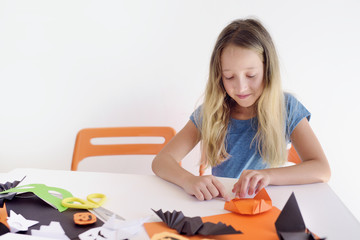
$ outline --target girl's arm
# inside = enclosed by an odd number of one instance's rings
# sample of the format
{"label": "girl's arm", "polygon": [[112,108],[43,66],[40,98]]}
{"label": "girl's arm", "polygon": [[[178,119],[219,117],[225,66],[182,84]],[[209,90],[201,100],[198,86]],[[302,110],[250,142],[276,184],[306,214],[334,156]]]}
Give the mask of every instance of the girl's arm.
{"label": "girl's arm", "polygon": [[302,160],[302,162],[296,165],[287,167],[263,169],[264,170],[245,170],[241,175],[238,182],[234,185],[233,192],[235,192],[237,196],[244,197],[246,193],[250,194],[256,193],[264,187],[268,185],[280,185],[303,184],[319,182],[326,182],[330,179],[331,172],[329,164],[322,148],[307,119],[303,118],[299,123],[291,134],[291,142]]}
{"label": "girl's arm", "polygon": [[152,171],[158,176],[183,188],[186,192],[200,200],[208,200],[218,196],[222,196],[227,200],[230,198],[226,196],[224,186],[213,176],[195,176],[180,166],[180,162],[196,145],[200,139],[200,133],[192,121],[190,120],[185,126],[159,153],[154,159],[152,163]]}

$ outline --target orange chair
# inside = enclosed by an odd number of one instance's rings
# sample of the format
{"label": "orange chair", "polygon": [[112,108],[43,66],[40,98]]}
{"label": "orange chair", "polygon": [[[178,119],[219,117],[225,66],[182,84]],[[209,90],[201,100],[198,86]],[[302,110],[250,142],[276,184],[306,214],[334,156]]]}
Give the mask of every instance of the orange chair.
{"label": "orange chair", "polygon": [[[120,155],[156,155],[170,140],[176,133],[174,129],[170,127],[114,127],[110,128],[89,128],[80,130],[77,136],[75,144],[71,168],[72,171],[77,171],[79,162],[88,157],[95,156]],[[113,137],[162,137],[166,140],[162,143],[132,144],[122,144],[100,145],[95,145],[91,143],[91,139],[96,138],[111,138]]]}
{"label": "orange chair", "polygon": [[288,162],[292,162],[296,164],[298,164],[302,162],[297,152],[293,146],[292,144],[291,147],[288,152]]}
{"label": "orange chair", "polygon": [[[292,144],[291,147],[288,152],[288,162],[292,162],[296,164],[301,163],[301,160],[298,154]],[[202,176],[204,174],[205,170],[205,166],[202,164],[201,163],[199,170],[199,176]],[[201,158],[203,155],[202,153],[202,155]]]}

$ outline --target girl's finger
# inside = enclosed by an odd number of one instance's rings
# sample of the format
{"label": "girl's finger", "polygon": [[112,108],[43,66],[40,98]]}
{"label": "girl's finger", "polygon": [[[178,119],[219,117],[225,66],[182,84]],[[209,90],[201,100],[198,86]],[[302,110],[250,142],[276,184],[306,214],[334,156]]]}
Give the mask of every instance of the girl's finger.
{"label": "girl's finger", "polygon": [[202,200],[210,200],[212,199],[212,195],[211,194],[206,186],[205,186],[201,189],[200,190],[202,194],[204,199]]}
{"label": "girl's finger", "polygon": [[218,179],[214,177],[213,179],[213,183],[222,197],[227,201],[231,200],[230,199],[230,196],[227,195],[229,194],[227,194],[224,186],[223,185]]}
{"label": "girl's finger", "polygon": [[204,200],[204,196],[202,192],[200,190],[196,190],[198,191],[195,191],[194,195],[198,200],[203,201]]}
{"label": "girl's finger", "polygon": [[241,177],[240,178],[241,182],[240,189],[239,193],[240,197],[245,197],[249,186],[249,182],[251,178],[252,178],[255,173],[254,171],[244,171]]}
{"label": "girl's finger", "polygon": [[256,188],[258,184],[262,177],[258,174],[255,175],[250,179],[248,189],[248,194],[250,195],[254,194]]}
{"label": "girl's finger", "polygon": [[262,181],[259,181],[258,185],[255,191],[255,195],[256,194],[263,188],[267,186],[268,185],[264,182],[266,181],[260,180]]}
{"label": "girl's finger", "polygon": [[219,192],[216,186],[212,183],[208,185],[207,184],[207,188],[210,193],[212,197],[213,198],[217,197],[219,194]]}

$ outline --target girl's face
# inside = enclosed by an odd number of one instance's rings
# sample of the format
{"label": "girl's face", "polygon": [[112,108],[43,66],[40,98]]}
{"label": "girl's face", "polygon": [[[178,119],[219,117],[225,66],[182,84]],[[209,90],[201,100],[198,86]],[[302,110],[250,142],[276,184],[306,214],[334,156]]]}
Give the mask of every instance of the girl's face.
{"label": "girl's face", "polygon": [[262,93],[264,88],[263,74],[264,70],[263,62],[258,53],[252,50],[232,45],[228,45],[223,51],[221,56],[222,76],[222,81],[226,91],[229,96],[236,101],[237,105],[235,112],[237,112],[243,117],[253,117],[255,108],[255,103]]}

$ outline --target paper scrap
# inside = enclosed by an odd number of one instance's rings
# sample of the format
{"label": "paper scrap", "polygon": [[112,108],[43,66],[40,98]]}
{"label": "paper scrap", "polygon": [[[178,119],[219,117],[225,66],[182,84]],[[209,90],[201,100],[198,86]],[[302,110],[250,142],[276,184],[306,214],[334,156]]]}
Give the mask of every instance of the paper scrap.
{"label": "paper scrap", "polygon": [[10,210],[10,216],[6,218],[11,232],[14,233],[21,231],[27,231],[29,227],[39,223],[38,221],[30,220],[25,219],[21,214],[16,214],[14,211]]}
{"label": "paper scrap", "polygon": [[44,225],[41,226],[39,230],[32,229],[31,232],[31,234],[32,236],[47,237],[55,239],[64,240],[71,240],[65,234],[65,233],[59,222],[56,222],[52,221],[48,226]]}
{"label": "paper scrap", "polygon": [[142,226],[149,218],[144,218],[136,220],[132,220],[126,221],[118,219],[115,214],[105,222],[102,227],[93,228],[79,235],[80,240],[91,240],[108,239],[115,240],[126,239],[130,238],[138,232],[140,231]]}
{"label": "paper scrap", "polygon": [[116,231],[108,229],[101,227],[96,227],[98,228],[93,228],[79,235],[79,239],[82,240],[115,240],[119,239],[116,237]]}

